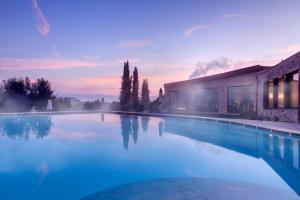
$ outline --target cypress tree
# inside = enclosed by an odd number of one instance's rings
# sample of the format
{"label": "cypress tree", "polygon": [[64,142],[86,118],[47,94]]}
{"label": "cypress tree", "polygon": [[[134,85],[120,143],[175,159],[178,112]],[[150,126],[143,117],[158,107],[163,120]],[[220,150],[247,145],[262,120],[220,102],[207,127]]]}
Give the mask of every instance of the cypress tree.
{"label": "cypress tree", "polygon": [[148,87],[148,83],[147,79],[144,79],[142,85],[142,90],[141,99],[142,109],[144,110],[148,110],[150,102],[150,92]]}
{"label": "cypress tree", "polygon": [[135,67],[133,73],[132,91],[132,103],[133,109],[137,111],[139,106],[139,86],[138,71],[137,67]]}
{"label": "cypress tree", "polygon": [[124,62],[124,66],[122,80],[121,85],[120,98],[119,96],[120,102],[120,106],[121,110],[126,111],[130,110],[131,108],[131,80],[129,66],[129,62],[127,61],[128,62]]}
{"label": "cypress tree", "polygon": [[160,101],[163,97],[163,92],[161,87],[159,90],[159,99]]}

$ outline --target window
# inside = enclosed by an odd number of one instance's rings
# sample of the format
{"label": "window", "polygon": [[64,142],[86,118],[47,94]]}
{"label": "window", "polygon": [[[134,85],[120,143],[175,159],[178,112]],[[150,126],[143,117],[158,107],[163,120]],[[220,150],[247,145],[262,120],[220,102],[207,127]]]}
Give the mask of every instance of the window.
{"label": "window", "polygon": [[255,87],[250,85],[246,85],[248,86],[236,86],[228,87],[227,94],[228,101],[227,102],[227,109],[229,113],[239,113],[252,112],[254,111],[255,93]]}
{"label": "window", "polygon": [[196,107],[196,111],[201,112],[218,112],[218,93],[217,88],[209,88],[205,89],[200,89],[197,95],[196,94],[196,99],[195,103]]}
{"label": "window", "polygon": [[282,78],[280,78],[278,82],[278,107],[280,108],[284,108],[284,79]]}
{"label": "window", "polygon": [[174,111],[175,110],[177,110],[178,104],[178,92],[176,91],[170,91],[170,96],[169,94],[170,100],[170,109]]}
{"label": "window", "polygon": [[187,92],[183,90],[181,91],[179,91],[178,98],[178,106],[177,110],[180,111],[187,111],[188,109],[188,103],[189,97],[188,92]]}
{"label": "window", "polygon": [[270,81],[266,84],[268,84],[268,108],[273,108],[273,81]]}
{"label": "window", "polygon": [[299,79],[299,75],[300,74],[296,73],[292,75],[291,86],[291,107],[293,108],[297,108],[298,106],[298,89]]}

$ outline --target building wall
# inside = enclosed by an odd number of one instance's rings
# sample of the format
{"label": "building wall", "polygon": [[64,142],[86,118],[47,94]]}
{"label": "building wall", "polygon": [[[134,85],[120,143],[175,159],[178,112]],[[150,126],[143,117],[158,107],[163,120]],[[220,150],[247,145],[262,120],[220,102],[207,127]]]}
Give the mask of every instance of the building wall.
{"label": "building wall", "polygon": [[[228,87],[235,86],[242,86],[251,85],[257,88],[257,71],[252,73],[245,74],[241,75],[209,81],[182,85],[184,86],[165,87],[165,103],[167,108],[169,108],[169,104],[170,100],[169,98],[170,94],[170,91],[178,91],[179,95],[184,92],[187,99],[189,103],[188,110],[181,110],[176,112],[197,113],[196,108],[196,101],[195,103],[197,92],[202,89],[212,88],[216,88],[218,92],[218,109],[219,107],[218,113],[227,113],[227,93]],[[255,89],[251,95],[254,100],[254,108],[256,112],[257,93],[256,95],[257,90]]]}
{"label": "building wall", "polygon": [[[201,81],[194,83],[186,82],[180,86],[180,84],[169,85],[165,86],[165,102],[164,102],[166,110],[171,111],[168,110],[169,106],[169,95],[170,91],[178,91],[179,95],[183,92],[189,103],[187,110],[180,110],[176,112],[197,113],[195,100],[197,93],[200,89],[211,88],[216,88],[218,95],[218,113],[228,113],[227,107],[228,103],[228,99],[227,94],[228,87],[235,86],[253,85],[255,88],[251,95],[254,100],[254,111],[256,111],[258,115],[270,117],[273,120],[285,121],[290,122],[299,122],[299,108],[287,108],[289,107],[285,106],[285,108],[278,108],[274,109],[264,108],[264,86],[267,81],[273,80],[284,76],[293,72],[300,72],[300,52],[299,52],[271,68],[263,71],[244,74],[227,78],[222,78],[214,80],[206,81],[207,82]],[[298,98],[300,98],[299,90],[298,92]],[[298,102],[298,107],[299,107],[299,101]]]}
{"label": "building wall", "polygon": [[284,76],[286,74],[296,71],[300,69],[300,53],[298,53],[282,62],[270,69],[262,72],[260,72],[258,79],[258,110],[258,114],[262,116],[267,116],[274,120],[275,116],[279,121],[296,122],[300,121],[299,120],[298,113],[298,109],[294,108],[294,109],[281,108],[273,109],[265,109],[264,106],[264,83],[270,80],[280,77]]}

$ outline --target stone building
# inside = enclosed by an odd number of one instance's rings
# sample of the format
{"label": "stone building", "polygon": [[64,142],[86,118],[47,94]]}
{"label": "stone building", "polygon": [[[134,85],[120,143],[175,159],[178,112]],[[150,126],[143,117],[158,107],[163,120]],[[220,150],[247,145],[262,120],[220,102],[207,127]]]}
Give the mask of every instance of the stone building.
{"label": "stone building", "polygon": [[299,85],[300,52],[274,66],[270,67],[257,65],[219,74],[183,81],[168,83],[164,84],[165,90],[165,106],[168,112],[177,113],[204,114],[233,114],[250,113],[268,117],[274,120],[294,122],[299,122],[299,113],[298,109],[299,105],[298,95]]}
{"label": "stone building", "polygon": [[258,103],[258,114],[264,116],[268,116],[280,121],[299,122],[299,108],[300,102],[298,97],[299,93],[299,81],[300,59],[300,51],[298,53],[290,57],[269,69],[261,72],[258,77]]}

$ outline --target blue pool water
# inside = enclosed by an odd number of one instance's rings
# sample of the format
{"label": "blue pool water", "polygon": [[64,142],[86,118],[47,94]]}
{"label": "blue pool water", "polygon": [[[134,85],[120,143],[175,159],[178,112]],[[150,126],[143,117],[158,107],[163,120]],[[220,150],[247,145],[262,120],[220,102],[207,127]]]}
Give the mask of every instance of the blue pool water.
{"label": "blue pool water", "polygon": [[103,114],[95,114],[4,116],[0,116],[0,199],[76,199],[107,188],[136,181],[140,181],[161,178],[188,177],[202,177],[244,182],[273,187],[294,192],[300,194],[300,137],[270,133],[250,128],[210,121],[174,118],[161,118],[142,116]]}

